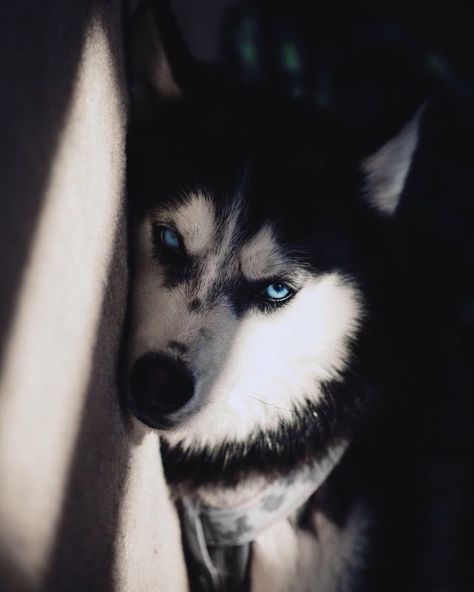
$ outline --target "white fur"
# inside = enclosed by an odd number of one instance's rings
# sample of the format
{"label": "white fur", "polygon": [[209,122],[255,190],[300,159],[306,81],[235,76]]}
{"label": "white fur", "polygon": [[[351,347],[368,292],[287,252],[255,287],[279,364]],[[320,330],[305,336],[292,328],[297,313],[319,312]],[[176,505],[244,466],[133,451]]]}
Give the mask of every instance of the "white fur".
{"label": "white fur", "polygon": [[420,110],[412,120],[402,128],[398,135],[385,144],[373,155],[364,161],[362,168],[366,176],[366,193],[368,201],[380,212],[390,215],[394,213],[398,205],[410,167],[419,136],[419,126],[422,110]]}
{"label": "white fur", "polygon": [[[197,237],[197,227],[202,233],[194,244],[207,245],[202,274],[193,285],[183,284],[173,288],[164,288],[161,267],[152,259],[151,224],[146,219],[139,232],[138,267],[134,296],[134,319],[132,339],[132,361],[148,351],[166,351],[168,341],[180,341],[189,348],[183,358],[195,375],[196,389],[193,405],[198,401],[202,408],[184,424],[162,435],[170,441],[191,449],[215,445],[221,442],[246,440],[258,427],[264,430],[275,428],[308,400],[317,403],[321,395],[321,382],[336,376],[345,368],[349,357],[348,342],[356,333],[363,312],[357,287],[337,273],[314,276],[300,269],[292,270],[291,262],[285,261],[269,228],[265,227],[253,240],[239,251],[234,245],[238,229],[238,209],[230,213],[220,241],[211,248],[215,219],[211,214],[212,206],[200,195],[193,201],[166,213],[165,218],[187,236]],[[223,292],[213,305],[198,312],[189,309],[189,301],[197,297],[204,299],[208,290],[220,282],[223,276],[239,273],[239,262],[241,268],[255,279],[281,267],[291,270],[297,279],[298,291],[291,300],[275,311],[263,313],[255,307],[238,319]]]}
{"label": "white fur", "polygon": [[227,338],[214,335],[220,351],[217,368],[212,359],[203,360],[209,366],[200,368],[200,379],[197,384],[197,396],[206,396],[208,401],[205,407],[183,427],[165,436],[172,442],[180,441],[184,447],[212,446],[224,440],[230,441],[245,440],[257,427],[266,430],[278,427],[280,421],[286,419],[308,399],[316,403],[321,395],[320,388],[321,382],[335,376],[345,367],[348,356],[348,339],[355,334],[360,311],[356,289],[334,273],[317,278],[309,278],[294,298],[281,309],[269,314],[252,311],[238,321],[229,319],[218,328]]}
{"label": "white fur", "polygon": [[230,487],[202,486],[196,494],[200,501],[209,506],[213,506],[219,508],[234,508],[252,502],[270,483],[268,476],[252,476]]}
{"label": "white fur", "polygon": [[357,578],[358,571],[363,564],[363,556],[366,545],[367,531],[369,524],[369,516],[365,506],[361,503],[354,507],[343,528],[339,528],[322,513],[316,512],[313,519],[313,524],[316,534],[300,529],[295,529],[289,520],[282,520],[262,533],[253,544],[251,570],[251,592],[315,592],[347,592],[352,589],[353,580]]}

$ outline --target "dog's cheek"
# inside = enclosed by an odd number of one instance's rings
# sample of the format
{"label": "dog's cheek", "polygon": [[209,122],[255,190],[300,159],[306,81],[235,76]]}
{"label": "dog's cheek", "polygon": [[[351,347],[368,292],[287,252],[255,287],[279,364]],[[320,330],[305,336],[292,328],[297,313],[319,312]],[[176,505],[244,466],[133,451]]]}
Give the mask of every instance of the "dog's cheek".
{"label": "dog's cheek", "polygon": [[361,299],[357,288],[336,273],[309,280],[304,289],[289,303],[276,312],[268,314],[254,312],[233,323],[232,330],[222,331],[228,340],[222,344],[216,336],[203,350],[209,354],[208,380],[201,381],[199,394],[204,402],[200,411],[191,419],[182,433],[176,434],[176,438],[189,447],[218,444],[224,441],[243,441],[257,429],[270,430],[276,428],[283,422],[292,421],[294,411],[310,400],[317,405],[321,392],[321,382],[338,376],[348,362],[349,354],[349,341],[356,336],[362,315]]}
{"label": "dog's cheek", "polygon": [[163,350],[170,339],[176,339],[177,329],[176,322],[183,319],[184,303],[184,297],[183,290],[179,288],[168,288],[165,284],[165,278],[164,271],[153,256],[153,247],[152,226],[150,221],[146,219],[135,229],[135,270],[131,303],[130,338],[129,358],[133,361],[146,352]]}
{"label": "dog's cheek", "polygon": [[274,427],[292,411],[303,405],[309,399],[316,403],[320,394],[320,385],[322,381],[337,377],[347,364],[349,355],[349,342],[356,335],[362,312],[358,290],[336,274],[332,274],[311,280],[289,303],[273,313],[267,314],[253,313],[243,320],[236,334],[215,388],[220,397],[227,397],[229,405],[236,410],[242,409],[242,400],[248,402],[253,400],[253,406],[246,405],[247,423],[250,415],[263,427]]}

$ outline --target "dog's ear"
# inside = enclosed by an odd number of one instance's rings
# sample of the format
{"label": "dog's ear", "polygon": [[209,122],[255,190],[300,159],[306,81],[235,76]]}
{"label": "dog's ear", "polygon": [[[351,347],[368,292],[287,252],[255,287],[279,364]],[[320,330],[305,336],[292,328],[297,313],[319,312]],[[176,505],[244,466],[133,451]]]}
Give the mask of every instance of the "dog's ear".
{"label": "dog's ear", "polygon": [[165,98],[175,98],[181,96],[186,89],[187,83],[191,82],[196,65],[184,42],[171,9],[169,2],[165,0],[141,0],[132,21],[130,40],[130,72],[132,100],[138,103],[148,102],[151,96]]}
{"label": "dog's ear", "polygon": [[373,154],[364,160],[362,164],[362,170],[364,177],[364,194],[366,199],[377,211],[390,216],[394,214],[397,208],[413,158],[418,142],[421,121],[424,109],[424,105],[407,124],[402,127],[398,134],[387,142]]}

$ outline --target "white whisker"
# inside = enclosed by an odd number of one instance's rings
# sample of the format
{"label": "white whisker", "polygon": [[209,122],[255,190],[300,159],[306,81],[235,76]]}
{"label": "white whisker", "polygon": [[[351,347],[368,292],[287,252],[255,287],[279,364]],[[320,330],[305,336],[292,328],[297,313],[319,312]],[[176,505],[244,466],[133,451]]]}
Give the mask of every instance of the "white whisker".
{"label": "white whisker", "polygon": [[254,400],[263,404],[271,407],[277,409],[285,411],[292,413],[295,413],[295,410],[279,406],[264,400],[254,395],[248,393],[242,390],[242,394],[246,397]]}

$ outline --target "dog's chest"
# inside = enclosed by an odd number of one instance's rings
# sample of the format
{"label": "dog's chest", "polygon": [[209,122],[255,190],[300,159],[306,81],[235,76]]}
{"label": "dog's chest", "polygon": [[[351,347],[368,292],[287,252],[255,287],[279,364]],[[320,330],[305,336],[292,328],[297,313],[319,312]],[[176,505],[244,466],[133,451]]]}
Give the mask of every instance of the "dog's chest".
{"label": "dog's chest", "polygon": [[[294,498],[290,496],[282,501],[278,488],[265,488],[266,493],[259,505],[245,503],[239,507],[247,510],[236,513],[233,508],[220,508],[217,512],[206,515],[199,503],[195,504],[188,499],[182,505],[183,532],[188,553],[188,564],[193,592],[262,592],[270,590],[277,592],[343,592],[352,590],[364,560],[368,517],[364,504],[358,502],[353,504],[345,519],[343,524],[336,524],[318,506],[313,497],[306,498],[304,502],[288,512],[283,509],[291,508]],[[222,494],[203,495],[206,501],[224,500]],[[253,490],[258,489],[260,484],[255,483]]]}
{"label": "dog's chest", "polygon": [[296,516],[278,522],[261,534],[253,543],[250,567],[250,592],[262,592],[270,590],[277,592],[345,592],[353,589],[363,563],[369,518],[363,504],[356,504],[343,527],[335,525],[324,513],[317,510],[312,513],[309,528],[299,528]]}

